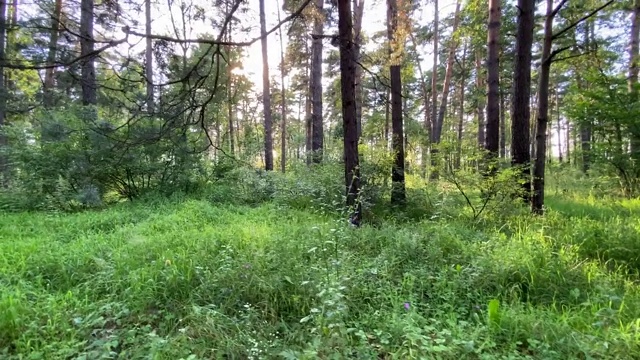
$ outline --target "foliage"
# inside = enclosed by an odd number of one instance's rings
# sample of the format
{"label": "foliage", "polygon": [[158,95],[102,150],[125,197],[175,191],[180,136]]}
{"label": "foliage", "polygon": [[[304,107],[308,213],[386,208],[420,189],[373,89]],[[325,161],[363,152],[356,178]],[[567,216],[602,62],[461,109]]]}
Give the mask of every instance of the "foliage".
{"label": "foliage", "polygon": [[[105,210],[67,215],[39,213],[6,214],[0,221],[0,354],[4,359],[39,358],[205,359],[210,358],[441,358],[563,359],[585,357],[615,358],[640,356],[637,338],[640,304],[637,274],[640,265],[636,240],[640,207],[637,200],[592,200],[581,187],[550,197],[547,217],[531,217],[524,213],[485,212],[481,223],[459,215],[467,211],[452,185],[433,198],[449,215],[400,224],[388,217],[356,230],[348,226],[336,214],[304,199],[307,181],[315,190],[329,171],[293,176],[254,173],[236,167],[209,189],[210,197],[168,199],[156,196],[139,202],[121,204]],[[247,203],[250,193],[272,199],[265,203]],[[282,193],[291,185],[292,194]]]}

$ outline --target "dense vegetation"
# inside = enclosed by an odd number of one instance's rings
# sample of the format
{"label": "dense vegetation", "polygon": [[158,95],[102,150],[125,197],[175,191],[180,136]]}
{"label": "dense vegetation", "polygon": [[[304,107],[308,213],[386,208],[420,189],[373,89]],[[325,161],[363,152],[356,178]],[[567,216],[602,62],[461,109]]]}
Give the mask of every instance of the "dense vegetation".
{"label": "dense vegetation", "polygon": [[147,0],[36,0],[28,3],[0,0],[0,359],[36,359],[640,359],[640,25],[640,0],[529,1],[473,0],[329,0],[170,0],[166,3]]}

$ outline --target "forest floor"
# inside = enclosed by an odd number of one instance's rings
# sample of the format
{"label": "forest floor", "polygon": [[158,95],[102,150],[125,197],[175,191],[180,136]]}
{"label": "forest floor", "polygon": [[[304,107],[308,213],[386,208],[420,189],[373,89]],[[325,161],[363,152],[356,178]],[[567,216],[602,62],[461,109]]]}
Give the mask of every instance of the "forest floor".
{"label": "forest floor", "polygon": [[48,213],[0,213],[0,359],[376,359],[640,359],[640,200],[602,200],[580,191],[567,193],[549,189],[547,215],[533,218],[525,209],[474,219],[462,214],[463,204],[446,213],[431,215],[422,220],[382,220],[355,230],[337,215],[288,206],[272,201],[253,205],[216,202],[206,197],[136,202],[72,214]]}

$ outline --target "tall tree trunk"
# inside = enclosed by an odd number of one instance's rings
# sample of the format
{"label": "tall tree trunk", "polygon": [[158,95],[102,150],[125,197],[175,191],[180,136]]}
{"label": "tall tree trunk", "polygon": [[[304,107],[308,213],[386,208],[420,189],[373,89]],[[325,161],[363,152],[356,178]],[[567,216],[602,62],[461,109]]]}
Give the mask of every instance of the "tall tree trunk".
{"label": "tall tree trunk", "polygon": [[[583,173],[587,174],[590,168],[591,162],[591,124],[587,122],[581,122],[579,126],[580,134],[580,140],[582,155],[582,169]],[[586,49],[590,49],[590,44],[589,23],[586,21],[585,26],[584,40]],[[582,78],[578,73],[578,86],[581,90],[585,90],[586,84]]]}
{"label": "tall tree trunk", "polygon": [[7,4],[6,0],[0,0],[0,176],[2,176],[2,180],[1,184],[3,188],[7,188],[9,185],[9,174],[8,159],[1,153],[8,146],[7,138],[1,132],[5,124],[8,90],[5,85],[5,71],[4,66],[5,60],[6,24],[6,20]]}
{"label": "tall tree trunk", "polygon": [[477,49],[476,54],[476,65],[476,89],[479,94],[476,99],[476,111],[478,123],[477,145],[480,148],[484,147],[486,136],[485,109],[485,105],[484,96],[483,92],[485,91],[484,76],[482,73],[482,58],[481,51]]}
{"label": "tall tree trunk", "polygon": [[[227,77],[226,91],[227,93],[227,108],[228,112],[227,117],[229,140],[229,152],[232,156],[235,154],[234,131],[233,96],[233,88],[234,82],[232,70],[233,63],[232,56],[232,47],[228,45],[225,48],[227,59],[226,73]],[[232,40],[232,24],[229,22],[226,34],[227,41],[230,43]],[[230,13],[229,2],[226,3],[226,13]]]}
{"label": "tall tree trunk", "polygon": [[391,204],[401,204],[405,202],[406,198],[405,188],[404,159],[404,155],[403,112],[401,72],[403,36],[398,31],[399,24],[398,7],[396,0],[387,0],[387,23],[388,37],[390,45],[389,49],[390,55],[391,109],[392,115],[392,150],[394,158],[394,163],[392,167],[392,181]]}
{"label": "tall tree trunk", "polygon": [[558,147],[558,155],[559,163],[562,164],[564,160],[563,155],[562,145],[563,140],[562,138],[560,108],[560,99],[559,92],[561,92],[557,89],[555,93],[555,100],[557,120],[557,125]]}
{"label": "tall tree trunk", "polygon": [[484,147],[484,143],[486,138],[486,131],[487,125],[485,121],[484,111],[485,111],[484,93],[485,89],[484,80],[484,75],[482,71],[482,55],[479,49],[476,53],[476,90],[478,94],[476,100],[476,116],[478,119],[478,147],[480,148]]}
{"label": "tall tree trunk", "polygon": [[[281,62],[280,66],[281,84],[282,103],[281,104],[281,172],[284,173],[286,172],[286,141],[287,137],[286,116],[286,108],[287,110],[286,101],[285,78],[285,62],[284,51],[283,34],[282,36],[283,29],[280,29],[279,34],[280,42]],[[280,5],[278,0],[277,3],[277,10],[278,22],[280,23],[281,19],[280,14]]]}
{"label": "tall tree trunk", "polygon": [[385,149],[390,149],[390,143],[389,139],[391,119],[391,93],[389,88],[386,89],[385,100],[385,120],[384,133]]}
{"label": "tall tree trunk", "polygon": [[324,29],[324,11],[323,6],[324,0],[315,0],[315,5],[317,13],[314,19],[314,31],[312,43],[311,81],[312,107],[312,140],[313,162],[318,163],[322,162],[323,156],[323,136],[324,138],[323,127],[322,70],[323,37]]}
{"label": "tall tree trunk", "polygon": [[518,15],[515,51],[516,55],[514,69],[511,132],[511,147],[512,165],[521,167],[523,179],[523,198],[528,202],[530,198],[531,187],[530,176],[530,142],[529,138],[530,110],[531,68],[531,57],[533,37],[535,3],[529,0],[518,0]]}
{"label": "tall tree trunk", "polygon": [[[47,65],[51,66],[55,64],[57,55],[57,51],[60,25],[60,20],[62,5],[62,0],[55,0],[54,8],[51,20],[51,25],[49,44],[47,58]],[[55,104],[55,100],[53,90],[55,83],[55,67],[50,67],[45,70],[45,77],[43,85],[43,101],[45,108],[52,108]]]}
{"label": "tall tree trunk", "polygon": [[500,157],[504,159],[506,156],[506,114],[505,95],[503,90],[501,87],[500,92],[500,149]]}
{"label": "tall tree trunk", "polygon": [[489,152],[489,156],[494,158],[499,156],[500,140],[500,95],[499,62],[501,13],[500,0],[489,0],[489,27],[488,33],[487,80],[488,84],[487,105],[487,123],[485,145],[485,149]]}
{"label": "tall tree trunk", "polygon": [[438,0],[434,0],[434,21],[433,44],[433,63],[431,89],[431,129],[430,133],[431,159],[431,166],[430,179],[434,180],[438,179],[438,174],[437,167],[438,163],[437,154],[438,152],[436,139],[437,119],[437,96],[438,66],[439,25],[439,13]]}
{"label": "tall tree trunk", "polygon": [[93,35],[94,19],[94,0],[81,0],[81,7],[80,38],[82,65],[81,72],[82,94],[82,101],[83,105],[97,105],[97,89],[94,56],[94,39]]}
{"label": "tall tree trunk", "polygon": [[272,118],[271,103],[270,84],[269,73],[268,56],[267,33],[266,29],[265,0],[259,0],[260,12],[261,41],[263,65],[263,99],[264,121],[264,126],[265,166],[265,170],[269,171],[273,171],[273,155],[272,132]]}
{"label": "tall tree trunk", "polygon": [[459,116],[457,128],[457,133],[456,156],[454,166],[455,169],[460,169],[461,164],[462,150],[462,140],[464,125],[464,115],[465,93],[466,71],[466,64],[467,42],[464,42],[461,64],[461,71],[459,89],[460,94],[459,95],[460,99],[459,110]]}
{"label": "tall tree trunk", "polygon": [[[360,62],[362,42],[362,21],[363,17],[365,0],[353,0],[354,22],[354,32],[355,40],[354,45],[355,57],[356,61]],[[361,138],[362,134],[362,107],[364,98],[364,94],[362,84],[362,67],[356,64],[356,106],[358,137]]]}
{"label": "tall tree trunk", "polygon": [[571,125],[568,121],[567,123],[566,134],[565,133],[566,141],[566,156],[567,164],[571,165],[571,148],[570,150],[571,142]]}
{"label": "tall tree trunk", "polygon": [[[309,58],[305,58],[307,72],[306,76],[306,80],[305,89],[307,90],[305,98],[305,123],[306,141],[305,145],[306,157],[306,161],[307,165],[310,165],[312,160],[312,138],[313,134],[312,119],[312,110],[311,87],[311,66]],[[306,53],[309,53],[309,48],[308,41],[305,41]]]}
{"label": "tall tree trunk", "polygon": [[357,198],[359,194],[360,184],[357,124],[356,113],[355,82],[355,65],[353,39],[353,31],[350,0],[338,0],[338,22],[340,45],[340,64],[342,109],[344,140],[344,152],[345,174],[346,196],[346,205],[354,210],[350,218],[350,222],[359,227],[361,220],[361,205]]}
{"label": "tall tree trunk", "polygon": [[[639,44],[640,38],[640,0],[634,0],[633,7],[630,45],[629,50],[629,67],[628,90],[631,94],[634,102],[638,102],[638,91],[636,86],[638,81],[639,68],[638,61],[640,48]],[[640,162],[640,127],[637,125],[631,129],[631,154],[633,159]]]}
{"label": "tall tree trunk", "polygon": [[549,95],[550,70],[552,59],[551,51],[553,36],[553,22],[555,13],[553,10],[553,0],[547,0],[547,14],[545,19],[544,36],[539,77],[537,117],[536,142],[536,154],[533,173],[533,185],[532,212],[538,214],[543,214],[545,182],[546,153]]}
{"label": "tall tree trunk", "polygon": [[147,103],[147,113],[154,113],[154,99],[153,76],[153,52],[151,34],[151,0],[145,0],[145,32],[147,36],[146,39],[145,62],[146,89]]}

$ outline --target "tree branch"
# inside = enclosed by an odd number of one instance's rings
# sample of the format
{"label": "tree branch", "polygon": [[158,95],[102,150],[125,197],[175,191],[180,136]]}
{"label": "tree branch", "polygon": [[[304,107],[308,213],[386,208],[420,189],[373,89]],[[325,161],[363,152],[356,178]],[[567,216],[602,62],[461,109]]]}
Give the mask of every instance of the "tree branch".
{"label": "tree branch", "polygon": [[554,40],[558,38],[568,31],[572,29],[581,23],[597,14],[599,12],[615,2],[615,0],[609,0],[608,2],[598,8],[594,10],[577,21],[568,26],[561,30],[557,33],[552,35],[552,40]]}
{"label": "tree branch", "polygon": [[223,41],[219,39],[180,39],[162,35],[148,35],[134,31],[128,28],[123,29],[125,33],[145,38],[150,38],[156,40],[162,40],[175,43],[193,43],[214,45],[246,47],[253,44],[276,31],[284,24],[301,14],[306,7],[312,0],[306,0],[296,11],[283,19],[263,35],[251,39],[247,41],[239,42],[235,42]]}

